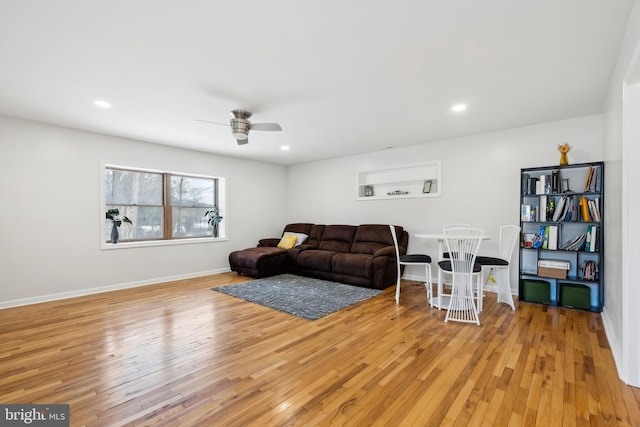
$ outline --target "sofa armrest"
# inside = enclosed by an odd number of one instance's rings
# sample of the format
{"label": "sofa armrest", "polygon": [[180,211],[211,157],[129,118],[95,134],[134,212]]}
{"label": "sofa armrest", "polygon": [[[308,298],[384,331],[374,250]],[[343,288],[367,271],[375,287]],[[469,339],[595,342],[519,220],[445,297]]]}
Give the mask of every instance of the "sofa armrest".
{"label": "sofa armrest", "polygon": [[395,257],[395,246],[387,246],[376,251],[373,255],[373,257],[386,256]]}
{"label": "sofa armrest", "polygon": [[265,238],[259,240],[258,247],[277,247],[277,246],[281,239],[279,238]]}

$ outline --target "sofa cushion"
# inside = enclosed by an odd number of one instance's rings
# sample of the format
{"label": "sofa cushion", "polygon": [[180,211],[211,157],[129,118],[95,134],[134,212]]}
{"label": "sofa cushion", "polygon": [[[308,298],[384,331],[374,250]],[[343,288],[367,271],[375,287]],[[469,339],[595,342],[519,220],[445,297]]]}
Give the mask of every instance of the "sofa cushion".
{"label": "sofa cushion", "polygon": [[332,251],[312,249],[309,249],[300,251],[297,257],[297,261],[298,267],[304,270],[316,270],[330,272],[332,267],[332,259],[337,253],[336,251]]}
{"label": "sofa cushion", "polygon": [[338,252],[350,252],[350,251],[354,236],[358,227],[350,225],[325,225],[321,241],[319,245],[319,249]]}
{"label": "sofa cushion", "polygon": [[373,268],[373,257],[367,254],[351,253],[337,253],[332,259],[332,272],[339,274],[346,274],[351,276],[355,276],[369,278],[372,276]]}
{"label": "sofa cushion", "polygon": [[302,233],[308,235],[309,235],[314,224],[308,223],[292,223],[286,225],[283,231],[283,236],[286,232],[297,233]]}
{"label": "sofa cushion", "polygon": [[[372,224],[364,224],[359,226],[358,226],[350,252],[355,253],[368,254],[372,255],[382,248],[395,245],[388,225]],[[402,235],[403,228],[396,226],[396,233],[398,236]]]}

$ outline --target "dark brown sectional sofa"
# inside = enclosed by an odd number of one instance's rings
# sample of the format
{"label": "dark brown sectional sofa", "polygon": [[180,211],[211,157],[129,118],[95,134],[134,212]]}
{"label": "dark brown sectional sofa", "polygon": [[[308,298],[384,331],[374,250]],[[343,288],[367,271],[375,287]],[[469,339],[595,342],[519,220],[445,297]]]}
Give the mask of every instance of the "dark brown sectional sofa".
{"label": "dark brown sectional sofa", "polygon": [[[283,231],[283,235],[287,232],[306,234],[308,238],[301,244],[290,249],[277,248],[280,238],[261,239],[257,247],[232,252],[229,256],[231,270],[256,278],[288,273],[376,289],[383,289],[395,283],[397,272],[394,243],[388,225],[384,224],[343,225],[324,225],[305,223],[293,223],[286,226]],[[407,232],[400,226],[395,226],[401,256],[405,254],[409,237]]]}

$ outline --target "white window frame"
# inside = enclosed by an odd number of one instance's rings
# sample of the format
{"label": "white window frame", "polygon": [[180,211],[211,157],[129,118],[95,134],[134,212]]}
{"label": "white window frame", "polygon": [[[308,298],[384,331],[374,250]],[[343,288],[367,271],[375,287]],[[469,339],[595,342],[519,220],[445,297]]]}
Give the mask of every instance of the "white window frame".
{"label": "white window frame", "polygon": [[[108,250],[161,246],[167,246],[189,244],[228,241],[228,234],[227,229],[228,219],[226,190],[227,184],[227,178],[222,176],[207,175],[146,168],[102,162],[100,170],[100,234],[101,250]],[[121,169],[142,172],[174,175],[197,178],[216,179],[218,183],[218,205],[223,218],[219,225],[219,237],[193,237],[168,239],[142,240],[115,243],[110,243],[105,240],[106,227],[104,218],[107,207],[105,199],[105,172],[107,168]]]}

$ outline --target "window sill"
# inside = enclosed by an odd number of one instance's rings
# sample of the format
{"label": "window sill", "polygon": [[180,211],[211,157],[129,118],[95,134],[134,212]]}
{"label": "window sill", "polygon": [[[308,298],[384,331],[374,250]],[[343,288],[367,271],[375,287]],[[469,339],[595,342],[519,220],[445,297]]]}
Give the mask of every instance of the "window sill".
{"label": "window sill", "polygon": [[111,250],[133,248],[180,245],[228,241],[228,238],[224,237],[215,238],[211,237],[209,238],[189,238],[169,240],[140,241],[130,242],[122,242],[114,244],[102,241],[101,245],[101,250]]}

